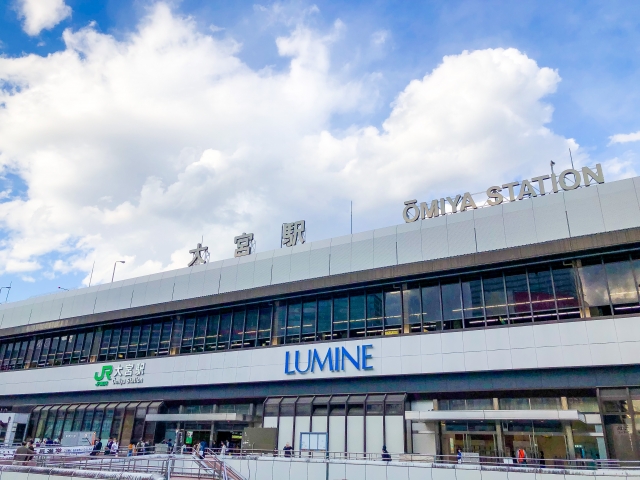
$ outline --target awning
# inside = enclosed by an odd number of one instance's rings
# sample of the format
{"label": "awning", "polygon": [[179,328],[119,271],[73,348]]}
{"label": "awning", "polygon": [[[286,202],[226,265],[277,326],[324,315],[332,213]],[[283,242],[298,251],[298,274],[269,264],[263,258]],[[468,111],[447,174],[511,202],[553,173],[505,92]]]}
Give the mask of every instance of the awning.
{"label": "awning", "polygon": [[254,421],[254,416],[235,413],[206,413],[204,414],[147,414],[144,421],[152,421],[175,422],[179,421],[188,422],[217,421],[244,422],[250,422]]}
{"label": "awning", "polygon": [[600,414],[588,414],[582,413],[576,410],[446,410],[444,411],[405,411],[405,418],[409,420],[444,421],[474,421],[491,420],[496,421],[525,420],[555,420],[578,421],[588,424],[601,424]]}

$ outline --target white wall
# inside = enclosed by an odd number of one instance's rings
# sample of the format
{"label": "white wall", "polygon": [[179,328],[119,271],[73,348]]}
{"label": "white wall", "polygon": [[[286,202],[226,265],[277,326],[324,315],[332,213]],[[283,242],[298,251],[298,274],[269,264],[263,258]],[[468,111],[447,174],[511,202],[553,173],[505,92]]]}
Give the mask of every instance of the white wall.
{"label": "white wall", "polygon": [[[512,325],[493,329],[466,331],[453,331],[392,337],[372,338],[348,341],[263,348],[166,357],[159,357],[109,363],[114,366],[143,362],[145,366],[144,383],[95,387],[94,373],[99,372],[102,364],[87,364],[48,368],[0,372],[0,395],[11,395],[122,389],[133,389],[189,385],[252,383],[306,379],[353,378],[358,377],[488,371],[539,369],[549,368],[627,365],[640,363],[640,316],[623,318],[575,321],[565,323]],[[306,358],[307,349],[317,349],[322,359],[326,349],[345,346],[354,354],[357,345],[373,345],[370,349],[372,370],[358,370],[348,362],[345,371],[317,370],[313,373],[286,375],[284,371],[285,353],[300,350],[302,358]]]}
{"label": "white wall", "polygon": [[638,200],[640,189],[640,176],[604,184],[488,207],[326,240],[321,240],[290,248],[279,249],[172,271],[0,305],[0,328],[12,327],[203,296],[381,267],[494,250],[640,226],[640,207]]}
{"label": "white wall", "polygon": [[[640,471],[612,471],[599,470],[594,478],[594,471],[570,471],[565,475],[564,471],[548,469],[543,473],[537,473],[532,469],[514,468],[510,471],[481,470],[479,466],[469,465],[454,465],[433,467],[428,463],[406,462],[397,462],[333,460],[328,462],[312,459],[292,459],[261,457],[257,459],[242,459],[226,457],[227,464],[246,478],[253,480],[298,480],[302,479],[315,480],[475,480],[576,480],[582,478],[592,480],[599,477],[622,480],[640,478]],[[23,478],[14,480],[28,480]]]}
{"label": "white wall", "polygon": [[334,452],[342,452],[346,451],[345,446],[345,416],[329,416],[329,451]]}

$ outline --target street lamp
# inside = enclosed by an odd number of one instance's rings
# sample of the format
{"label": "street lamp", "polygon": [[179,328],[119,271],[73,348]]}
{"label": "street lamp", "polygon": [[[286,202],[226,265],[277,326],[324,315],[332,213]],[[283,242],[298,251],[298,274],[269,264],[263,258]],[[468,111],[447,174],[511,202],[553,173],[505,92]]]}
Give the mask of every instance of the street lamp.
{"label": "street lamp", "polygon": [[115,272],[116,267],[118,263],[120,263],[124,264],[125,262],[124,260],[121,260],[114,262],[114,266],[112,275],[112,279],[111,282],[113,283]]}

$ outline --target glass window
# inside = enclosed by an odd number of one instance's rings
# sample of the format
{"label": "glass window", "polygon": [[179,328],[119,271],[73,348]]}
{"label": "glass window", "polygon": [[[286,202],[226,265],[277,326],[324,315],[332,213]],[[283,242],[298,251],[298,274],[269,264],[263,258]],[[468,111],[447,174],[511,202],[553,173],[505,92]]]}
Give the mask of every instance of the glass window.
{"label": "glass window", "polygon": [[554,295],[550,269],[535,271],[528,272],[532,308],[534,313],[534,321],[554,320],[558,318],[555,311],[555,299]]}
{"label": "glass window", "polygon": [[261,307],[260,309],[258,331],[258,336],[261,345],[269,345],[271,341],[271,327],[272,307],[268,306],[269,307]]}
{"label": "glass window", "polygon": [[48,337],[44,339],[44,341],[42,351],[40,357],[38,361],[38,367],[42,367],[46,366],[47,363],[48,353],[50,349],[51,339],[52,338]]}
{"label": "glass window", "polygon": [[582,286],[585,306],[588,310],[590,316],[597,316],[610,315],[611,311],[609,305],[609,300],[605,272],[603,265],[598,263],[579,268],[579,274]]}
{"label": "glass window", "polygon": [[420,332],[422,329],[421,325],[422,321],[421,292],[418,285],[412,285],[403,292],[404,308],[407,319],[407,323],[409,326],[411,332]]}
{"label": "glass window", "polygon": [[244,337],[243,341],[245,347],[252,347],[256,345],[256,341],[258,330],[259,309],[255,308],[247,311],[246,316],[244,330]]}
{"label": "glass window", "polygon": [[367,303],[366,307],[367,319],[366,323],[367,331],[367,335],[381,335],[383,328],[383,296],[382,292],[369,292],[367,295]]}
{"label": "glass window", "polygon": [[170,344],[172,333],[173,321],[165,321],[162,325],[162,329],[160,339],[158,351],[158,356],[168,355],[169,353]]}
{"label": "glass window", "polygon": [[[184,328],[182,339],[181,350],[180,348],[181,353],[191,353],[192,349],[193,340],[195,332],[195,325],[196,321],[195,317],[189,317],[185,319]],[[243,335],[241,331],[240,336]]]}
{"label": "glass window", "polygon": [[484,314],[482,288],[481,280],[477,278],[462,281],[461,285],[464,310],[465,328],[482,327],[484,326]]}
{"label": "glass window", "polygon": [[483,277],[483,285],[485,306],[487,321],[487,325],[491,325],[504,324],[508,323],[507,316],[507,310],[504,280],[501,274],[497,276],[489,276]]}
{"label": "glass window", "polygon": [[531,310],[530,299],[527,284],[527,278],[524,273],[520,274],[515,274],[505,275],[505,283],[507,294],[508,311],[512,322],[515,323],[527,322],[531,321]]}
{"label": "glass window", "polygon": [[85,333],[84,332],[78,334],[71,359],[71,363],[78,363],[82,354],[83,344],[84,346]]}
{"label": "glass window", "polygon": [[171,333],[170,346],[170,355],[176,355],[180,353],[181,344],[184,331],[184,319],[178,315],[173,322],[173,329]]}
{"label": "glass window", "polygon": [[329,333],[331,332],[331,299],[319,299],[318,302],[318,332]]}
{"label": "glass window", "polygon": [[530,408],[529,398],[500,398],[499,401],[499,406],[501,410],[529,410]]}
{"label": "glass window", "polygon": [[402,313],[401,290],[384,291],[385,328],[386,334],[393,333],[400,333],[400,328],[402,324]]}
{"label": "glass window", "polygon": [[559,410],[562,408],[560,398],[554,397],[534,397],[530,399],[531,410]]}
{"label": "glass window", "polygon": [[348,297],[338,297],[334,298],[333,305],[334,318],[333,321],[333,330],[335,338],[343,338],[347,335],[344,333],[348,327]]}
{"label": "glass window", "polygon": [[244,328],[245,316],[245,309],[241,310],[237,310],[233,312],[232,326],[231,339],[231,348],[237,348],[242,346],[242,340]]}
{"label": "glass window", "polygon": [[423,331],[430,331],[441,330],[442,310],[441,306],[440,289],[439,285],[434,285],[430,286],[424,286],[422,290]]}
{"label": "glass window", "polygon": [[141,325],[137,325],[132,327],[130,339],[127,353],[126,358],[136,358],[139,346],[141,334]]}
{"label": "glass window", "polygon": [[280,344],[284,343],[284,339],[286,326],[286,322],[287,306],[283,302],[279,303],[275,309],[273,323],[274,323],[273,327],[274,337],[276,337],[275,344]]}
{"label": "glass window", "polygon": [[58,348],[59,347],[60,339],[59,337],[54,337],[52,340],[47,361],[47,365],[51,366],[54,365],[55,360],[55,356]]}
{"label": "glass window", "polygon": [[301,323],[301,304],[297,301],[288,305],[288,315],[287,319],[286,340],[287,343],[299,343],[300,339]]}
{"label": "glass window", "polygon": [[117,358],[122,359],[126,358],[126,354],[128,350],[128,346],[130,341],[131,331],[131,327],[123,327],[120,340],[120,345],[118,351]]}
{"label": "glass window", "polygon": [[462,328],[462,305],[461,298],[460,285],[457,281],[456,283],[443,284],[441,287],[442,291],[443,319],[444,317],[444,329],[457,329]]}
{"label": "glass window", "polygon": [[638,309],[638,297],[635,280],[630,261],[626,260],[622,261],[618,261],[605,264],[610,297],[615,313],[632,313]]}
{"label": "glass window", "polygon": [[568,403],[568,408],[571,410],[577,410],[581,412],[588,413],[598,413],[599,411],[598,402],[596,397],[570,397],[567,399]]}
{"label": "glass window", "polygon": [[560,319],[569,318],[580,318],[580,310],[579,312],[580,302],[578,297],[577,280],[576,271],[572,266],[562,266],[552,267],[552,274],[559,316]]}
{"label": "glass window", "polygon": [[36,344],[36,339],[32,338],[29,343],[24,361],[24,368],[30,368],[34,353]]}
{"label": "glass window", "polygon": [[316,319],[316,304],[315,300],[313,301],[307,301],[303,303],[303,311],[302,330],[303,336],[307,339],[311,341],[315,339]]}
{"label": "glass window", "polygon": [[109,345],[107,356],[107,360],[115,360],[117,356],[121,332],[120,328],[116,328],[111,330],[111,341]]}
{"label": "glass window", "polygon": [[219,331],[217,348],[218,350],[225,349],[229,349],[229,341],[231,328],[232,316],[232,312],[229,312],[221,314]]}
{"label": "glass window", "polygon": [[216,349],[217,339],[217,334],[219,325],[220,315],[211,315],[209,319],[207,326],[207,330],[205,342],[205,350],[210,351]]}
{"label": "glass window", "polygon": [[349,336],[357,336],[364,335],[365,321],[365,298],[364,294],[359,294],[357,295],[351,295],[349,301],[349,323],[351,332]]}
{"label": "glass window", "polygon": [[[34,353],[31,362],[30,368],[36,368],[38,365],[44,342],[42,338],[40,338],[36,340],[36,341]],[[0,350],[0,358],[2,357],[1,352]]]}
{"label": "glass window", "polygon": [[151,331],[148,349],[148,356],[156,356],[158,353],[160,341],[162,327],[162,323],[157,322],[153,324]]}

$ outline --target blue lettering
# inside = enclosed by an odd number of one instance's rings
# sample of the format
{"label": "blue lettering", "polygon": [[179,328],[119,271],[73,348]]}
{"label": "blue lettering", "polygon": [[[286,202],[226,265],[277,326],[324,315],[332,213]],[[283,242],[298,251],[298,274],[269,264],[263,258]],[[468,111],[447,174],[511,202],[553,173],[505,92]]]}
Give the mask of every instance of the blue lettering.
{"label": "blue lettering", "polygon": [[357,354],[356,356],[357,360],[352,357],[347,350],[346,347],[342,347],[342,370],[344,371],[346,366],[345,361],[345,355],[347,358],[353,365],[356,369],[360,370],[360,346],[357,346]]}
{"label": "blue lettering", "polygon": [[305,370],[301,370],[299,367],[299,360],[300,354],[299,350],[296,350],[295,355],[295,370],[300,373],[303,374],[307,373],[311,367],[311,350],[308,350],[308,353],[307,366]]}
{"label": "blue lettering", "polygon": [[367,354],[367,349],[372,348],[373,348],[373,345],[369,344],[367,345],[363,345],[362,348],[362,369],[365,370],[373,370],[373,366],[369,365],[367,365],[367,360],[372,358],[372,354]]}
{"label": "blue lettering", "polygon": [[334,371],[333,362],[332,350],[330,347],[327,351],[326,355],[322,361],[321,360],[316,349],[313,350],[313,359],[311,368],[311,372],[314,372],[316,362],[322,372],[328,361],[330,371]]}
{"label": "blue lettering", "polygon": [[285,374],[287,375],[291,375],[295,374],[295,371],[293,371],[289,370],[290,360],[290,352],[288,351],[286,352],[285,353]]}
{"label": "blue lettering", "polygon": [[335,367],[334,371],[339,371],[340,369],[340,347],[336,347],[335,350]]}

